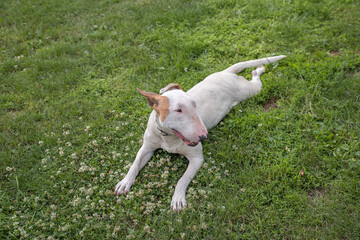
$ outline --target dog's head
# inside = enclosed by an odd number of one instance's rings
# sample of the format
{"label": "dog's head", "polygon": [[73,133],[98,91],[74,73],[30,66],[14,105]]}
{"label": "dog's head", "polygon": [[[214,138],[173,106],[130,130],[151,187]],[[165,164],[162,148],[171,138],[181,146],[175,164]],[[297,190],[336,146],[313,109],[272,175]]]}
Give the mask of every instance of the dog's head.
{"label": "dog's head", "polygon": [[142,95],[146,97],[149,105],[151,107],[156,111],[159,120],[158,122],[161,128],[167,129],[171,131],[184,141],[189,146],[196,146],[201,141],[207,139],[208,134],[207,130],[198,113],[196,103],[188,94],[184,92],[180,86],[176,84],[171,84],[161,90],[162,95],[150,92],[146,92],[139,89],[138,90]]}

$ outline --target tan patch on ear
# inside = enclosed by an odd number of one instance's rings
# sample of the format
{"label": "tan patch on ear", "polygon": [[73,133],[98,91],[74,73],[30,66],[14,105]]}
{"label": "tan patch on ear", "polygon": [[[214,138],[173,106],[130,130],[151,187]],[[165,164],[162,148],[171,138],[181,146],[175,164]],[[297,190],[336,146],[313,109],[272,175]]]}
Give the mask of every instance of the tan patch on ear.
{"label": "tan patch on ear", "polygon": [[164,96],[159,96],[162,98],[159,100],[159,104],[157,105],[157,109],[154,108],[156,112],[157,111],[159,113],[161,122],[164,122],[168,115],[169,115],[170,111],[170,102],[168,98]]}
{"label": "tan patch on ear", "polygon": [[137,88],[137,89],[142,95],[146,97],[149,105],[151,107],[159,114],[160,118],[160,119],[163,123],[164,121],[169,114],[170,110],[169,111],[170,106],[170,102],[168,98],[166,96],[162,96],[155,93],[151,92],[142,91],[141,89]]}
{"label": "tan patch on ear", "polygon": [[175,89],[182,90],[182,88],[179,84],[171,83],[169,85],[164,88],[163,87],[160,91],[160,94],[162,94],[167,91],[173,90]]}

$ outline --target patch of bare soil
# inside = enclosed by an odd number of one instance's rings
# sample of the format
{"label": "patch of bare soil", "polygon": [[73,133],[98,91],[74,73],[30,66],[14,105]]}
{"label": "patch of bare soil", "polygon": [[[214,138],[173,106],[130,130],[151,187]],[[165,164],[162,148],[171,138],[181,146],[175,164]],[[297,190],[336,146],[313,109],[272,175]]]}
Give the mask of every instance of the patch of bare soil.
{"label": "patch of bare soil", "polygon": [[263,104],[264,111],[268,111],[267,112],[271,110],[269,109],[274,109],[278,108],[278,105],[276,103],[281,99],[277,97],[275,97],[268,100],[268,101]]}
{"label": "patch of bare soil", "polygon": [[325,196],[325,189],[319,188],[315,189],[313,189],[308,191],[308,198],[314,201],[317,199],[323,199]]}
{"label": "patch of bare soil", "polygon": [[331,54],[329,55],[333,57],[334,56],[342,55],[341,54],[341,52],[340,52],[336,50],[337,51],[332,51],[328,54]]}

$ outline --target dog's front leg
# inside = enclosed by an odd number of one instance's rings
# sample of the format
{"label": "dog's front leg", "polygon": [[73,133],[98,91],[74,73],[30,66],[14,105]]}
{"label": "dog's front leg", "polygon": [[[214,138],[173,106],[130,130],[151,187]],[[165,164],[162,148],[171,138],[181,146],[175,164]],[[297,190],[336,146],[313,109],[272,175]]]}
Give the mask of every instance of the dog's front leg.
{"label": "dog's front leg", "polygon": [[127,174],[122,181],[118,182],[115,188],[115,194],[119,195],[123,194],[126,195],[129,191],[135,179],[139,172],[146,164],[149,161],[153,154],[155,149],[152,149],[147,147],[143,145],[138,152],[136,158],[134,162],[130,168]]}
{"label": "dog's front leg", "polygon": [[178,211],[181,210],[186,207],[186,190],[190,182],[193,178],[201,166],[203,162],[203,156],[201,151],[199,154],[186,156],[189,161],[189,164],[184,174],[180,179],[176,185],[174,194],[172,198],[171,207],[174,211]]}

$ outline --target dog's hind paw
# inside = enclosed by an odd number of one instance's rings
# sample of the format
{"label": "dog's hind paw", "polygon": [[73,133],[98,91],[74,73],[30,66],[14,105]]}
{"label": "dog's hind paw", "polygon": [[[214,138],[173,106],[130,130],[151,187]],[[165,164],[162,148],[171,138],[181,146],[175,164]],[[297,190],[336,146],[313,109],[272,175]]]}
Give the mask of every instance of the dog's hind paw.
{"label": "dog's hind paw", "polygon": [[118,182],[116,186],[115,187],[114,194],[117,195],[126,195],[129,191],[132,185],[132,181],[128,181],[128,180],[124,178],[122,181]]}
{"label": "dog's hind paw", "polygon": [[181,210],[185,208],[186,206],[186,201],[185,196],[181,196],[177,195],[174,194],[174,195],[171,202],[171,209],[176,212]]}
{"label": "dog's hind paw", "polygon": [[262,66],[258,66],[257,69],[252,71],[252,76],[254,76],[254,77],[259,75],[259,76],[265,71],[265,67],[261,65]]}

